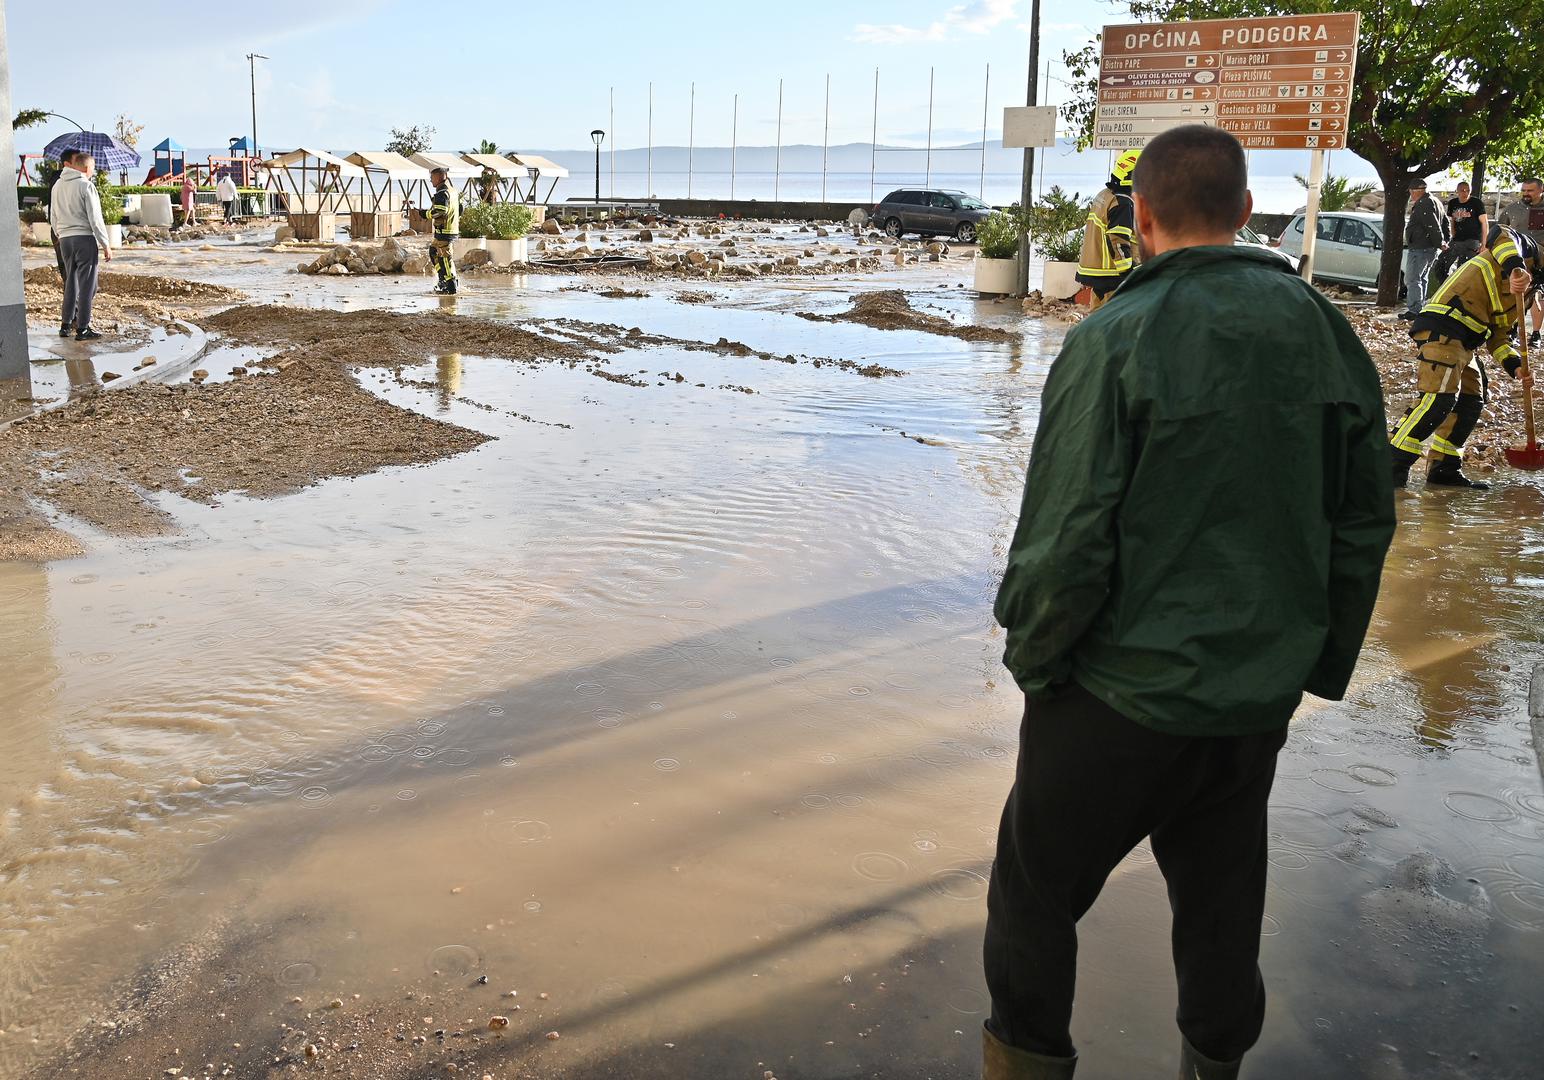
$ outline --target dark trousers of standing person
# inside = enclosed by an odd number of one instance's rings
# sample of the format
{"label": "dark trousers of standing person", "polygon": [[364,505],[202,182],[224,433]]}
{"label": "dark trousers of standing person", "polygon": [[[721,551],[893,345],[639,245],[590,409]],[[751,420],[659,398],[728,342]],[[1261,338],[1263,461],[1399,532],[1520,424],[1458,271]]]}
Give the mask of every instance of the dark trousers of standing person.
{"label": "dark trousers of standing person", "polygon": [[223,221],[228,222],[233,221],[235,217],[234,210],[234,202],[231,200],[221,200],[223,215]]}
{"label": "dark trousers of standing person", "polygon": [[84,330],[90,326],[92,311],[97,285],[99,250],[95,236],[63,236],[58,245],[64,268],[63,297],[61,326]]}
{"label": "dark trousers of standing person", "polygon": [[1002,815],[989,891],[983,966],[993,1002],[987,1033],[1012,1048],[1058,1059],[1075,1055],[1070,1033],[1077,955],[1076,924],[1095,901],[1112,869],[1146,836],[1165,880],[1173,918],[1171,943],[1178,984],[1178,1027],[1191,1046],[1215,1062],[1234,1062],[1256,1043],[1263,1025],[1265,994],[1257,963],[1266,883],[1266,810],[1278,754],[1287,729],[1246,736],[1183,736],[1162,733],[1129,720],[1075,683],[1050,700],[1031,702],[1024,715],[1015,782]]}
{"label": "dark trousers of standing person", "polygon": [[1433,280],[1439,285],[1444,282],[1454,269],[1463,265],[1470,259],[1478,255],[1481,248],[1480,240],[1453,240],[1439,256],[1434,269]]}

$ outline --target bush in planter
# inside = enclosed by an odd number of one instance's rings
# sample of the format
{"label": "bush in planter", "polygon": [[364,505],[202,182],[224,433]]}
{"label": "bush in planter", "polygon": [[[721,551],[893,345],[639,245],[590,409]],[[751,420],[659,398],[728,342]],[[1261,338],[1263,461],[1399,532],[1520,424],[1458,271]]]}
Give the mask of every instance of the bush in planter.
{"label": "bush in planter", "polygon": [[460,215],[459,235],[463,238],[485,238],[490,235],[489,230],[489,216],[488,211],[493,208],[483,203],[476,203],[471,206],[462,209]]}
{"label": "bush in planter", "polygon": [[1087,218],[1087,207],[1078,193],[1068,195],[1058,184],[1043,195],[1026,216],[1026,229],[1033,245],[1048,262],[1077,262],[1081,254],[1082,230]]}
{"label": "bush in planter", "polygon": [[521,238],[529,232],[534,222],[534,213],[528,206],[514,204],[492,204],[479,207],[485,220],[486,236],[491,239],[512,240]]}
{"label": "bush in planter", "polygon": [[1021,236],[1023,231],[1021,213],[1015,204],[1005,210],[997,210],[977,224],[976,235],[979,257],[991,259],[1011,259],[1017,256]]}
{"label": "bush in planter", "polygon": [[106,173],[98,170],[93,177],[105,224],[110,225],[121,223],[123,216],[123,201],[116,188],[109,181]]}

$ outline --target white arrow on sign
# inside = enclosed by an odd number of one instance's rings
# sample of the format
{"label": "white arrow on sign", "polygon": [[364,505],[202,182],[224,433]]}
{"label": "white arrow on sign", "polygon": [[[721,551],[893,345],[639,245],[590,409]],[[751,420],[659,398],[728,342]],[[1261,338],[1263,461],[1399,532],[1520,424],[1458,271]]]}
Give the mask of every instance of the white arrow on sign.
{"label": "white arrow on sign", "polygon": [[1123,83],[1127,80],[1123,77],[1117,76],[1110,75],[1112,76],[1107,76],[1101,81],[1107,85],[1111,85]]}
{"label": "white arrow on sign", "polygon": [[1344,50],[1337,52],[1337,62],[1344,63],[1348,58],[1348,54]]}

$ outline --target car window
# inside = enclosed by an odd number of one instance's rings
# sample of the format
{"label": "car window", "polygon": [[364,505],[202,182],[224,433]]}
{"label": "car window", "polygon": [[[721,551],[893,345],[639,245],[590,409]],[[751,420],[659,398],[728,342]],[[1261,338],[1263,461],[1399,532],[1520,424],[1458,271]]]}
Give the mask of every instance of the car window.
{"label": "car window", "polygon": [[881,201],[885,203],[898,203],[902,201],[905,194],[904,190],[895,190],[884,197]]}
{"label": "car window", "polygon": [[1305,220],[1301,217],[1296,217],[1292,223],[1292,229],[1299,234],[1303,234],[1305,230]]}
{"label": "car window", "polygon": [[989,205],[977,198],[966,195],[957,197],[957,201],[962,209],[983,210],[990,209]]}
{"label": "car window", "polygon": [[1368,225],[1360,220],[1347,218],[1340,221],[1340,227],[1337,236],[1337,242],[1352,246],[1361,246],[1376,239],[1376,235]]}
{"label": "car window", "polygon": [[1236,237],[1237,241],[1245,244],[1256,245],[1264,245],[1264,239],[1246,224],[1240,227],[1237,231]]}
{"label": "car window", "polygon": [[1316,222],[1316,235],[1319,240],[1333,240],[1334,237],[1337,219],[1320,216]]}
{"label": "car window", "polygon": [[931,194],[931,207],[936,208],[950,210],[957,209],[955,200],[946,194],[938,193]]}

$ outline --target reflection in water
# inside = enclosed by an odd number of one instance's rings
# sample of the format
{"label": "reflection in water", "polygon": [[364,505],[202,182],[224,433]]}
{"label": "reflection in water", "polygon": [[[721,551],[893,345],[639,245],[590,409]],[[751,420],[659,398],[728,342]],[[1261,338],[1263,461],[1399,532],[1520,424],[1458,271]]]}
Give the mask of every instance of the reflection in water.
{"label": "reflection in water", "polygon": [[442,413],[448,411],[453,398],[460,393],[462,373],[462,359],[459,353],[440,355],[435,362],[436,403],[438,411]]}

